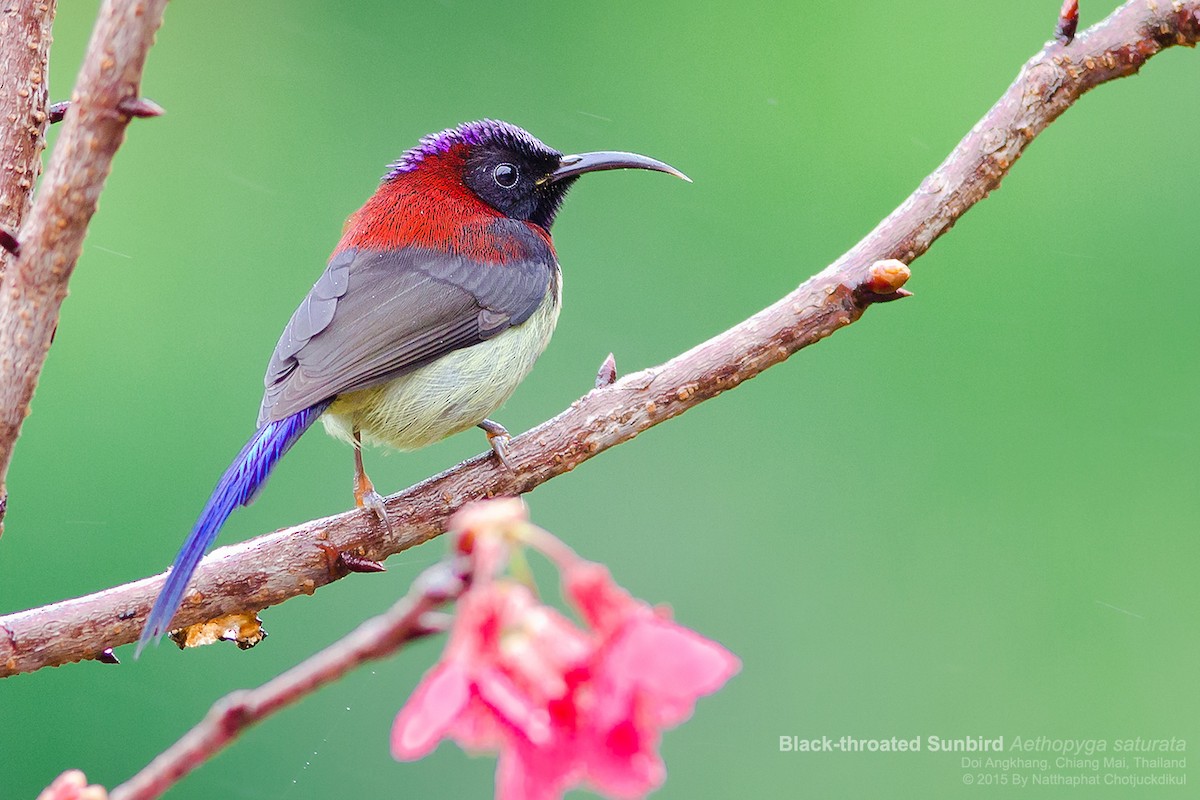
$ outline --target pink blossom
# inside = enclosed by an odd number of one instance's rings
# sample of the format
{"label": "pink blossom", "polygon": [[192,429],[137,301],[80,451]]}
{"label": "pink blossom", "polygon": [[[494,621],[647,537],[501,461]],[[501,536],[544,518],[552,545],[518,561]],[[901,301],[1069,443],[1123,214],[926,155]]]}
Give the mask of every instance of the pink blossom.
{"label": "pink blossom", "polygon": [[[699,697],[718,690],[741,667],[738,659],[721,646],[672,621],[668,614],[632,597],[613,581],[606,567],[582,560],[543,531],[526,532],[524,541],[546,552],[562,571],[564,593],[587,626],[581,628],[555,610],[540,604],[527,586],[493,575],[499,569],[496,546],[486,542],[487,530],[471,529],[468,547],[484,554],[487,569],[461,598],[448,645],[438,664],[426,675],[394,722],[391,747],[396,758],[409,761],[427,755],[442,738],[451,738],[466,750],[499,750],[496,795],[503,800],[553,800],[575,785],[586,784],[609,797],[637,799],[661,785],[667,773],[658,752],[662,731],[689,718]],[[506,537],[517,528],[508,523]]]}
{"label": "pink blossom", "polygon": [[592,665],[592,709],[586,761],[588,781],[615,797],[641,797],[665,780],[665,769],[657,753],[661,730],[676,726],[691,716],[697,698],[715,692],[740,669],[740,661],[720,645],[670,620],[668,614],[637,600],[614,582],[606,568],[598,564],[579,560],[563,569],[564,593],[601,637]]}
{"label": "pink blossom", "polygon": [[108,794],[102,786],[96,785],[88,785],[84,772],[77,770],[68,770],[57,777],[52,784],[39,794],[38,800],[107,800]]}
{"label": "pink blossom", "polygon": [[391,741],[394,756],[410,761],[428,754],[444,736],[449,736],[468,749],[494,749],[515,735],[538,747],[552,744],[550,703],[571,691],[566,676],[586,663],[593,644],[562,614],[537,604],[528,588],[510,581],[488,582],[467,592],[461,599],[450,640],[440,662],[426,676],[396,720]]}
{"label": "pink blossom", "polygon": [[564,592],[583,617],[604,638],[596,671],[596,683],[612,694],[601,704],[606,707],[623,704],[626,695],[636,694],[647,707],[643,709],[659,727],[674,727],[690,717],[697,698],[715,692],[740,669],[740,661],[723,647],[672,621],[666,609],[655,609],[631,596],[614,582],[605,566],[580,560],[564,569]]}

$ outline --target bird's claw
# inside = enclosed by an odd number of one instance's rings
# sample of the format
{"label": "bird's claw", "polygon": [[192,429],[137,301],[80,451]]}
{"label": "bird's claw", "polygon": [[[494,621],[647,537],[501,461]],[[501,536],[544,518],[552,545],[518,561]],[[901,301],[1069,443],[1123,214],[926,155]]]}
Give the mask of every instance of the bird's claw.
{"label": "bird's claw", "polygon": [[390,534],[392,529],[383,498],[375,489],[363,467],[362,460],[359,431],[356,427],[353,432],[355,468],[354,495],[357,507],[371,510],[378,520],[384,524]]}
{"label": "bird's claw", "polygon": [[391,533],[391,528],[390,521],[386,509],[384,499],[378,492],[372,488],[363,492],[356,500],[359,507],[371,511],[378,520],[385,525]]}
{"label": "bird's claw", "polygon": [[503,434],[491,435],[488,436],[489,444],[493,452],[504,467],[510,471],[514,471],[514,468],[509,458],[509,443],[511,439],[510,434],[504,433]]}
{"label": "bird's claw", "polygon": [[511,436],[505,427],[491,420],[485,420],[478,425],[485,432],[491,449],[503,466],[510,471],[515,471],[509,457],[509,444],[511,440]]}

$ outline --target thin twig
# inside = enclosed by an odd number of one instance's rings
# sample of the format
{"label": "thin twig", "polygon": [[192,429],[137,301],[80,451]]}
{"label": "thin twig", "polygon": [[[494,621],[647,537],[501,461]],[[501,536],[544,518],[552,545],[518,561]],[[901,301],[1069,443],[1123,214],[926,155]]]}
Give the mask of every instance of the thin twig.
{"label": "thin twig", "polygon": [[[45,178],[26,223],[20,234],[21,256],[10,264],[0,296],[0,496],[4,496],[4,485],[13,450],[49,348],[70,277],[79,256],[86,229],[132,113],[120,110],[121,104],[137,97],[145,59],[161,20],[167,0],[106,0],[102,7],[71,99],[71,112],[56,143]],[[46,97],[43,83],[38,103],[39,123],[44,130]]]}
{"label": "thin twig", "polygon": [[[468,501],[487,496],[520,494],[742,382],[860,318],[872,302],[899,297],[905,275],[890,258],[909,265],[972,206],[994,190],[1030,141],[1085,92],[1107,81],[1135,73],[1148,58],[1174,44],[1194,45],[1200,36],[1200,1],[1153,4],[1134,0],[1076,38],[1068,49],[1053,41],[1025,65],[1013,84],[945,160],[902,205],[843,257],[773,305],[667,363],[626,376],[581,398],[559,416],[512,440],[510,448],[514,470],[503,469],[489,456],[479,456],[387,499],[392,532],[381,527],[370,513],[352,512],[311,522],[215,551],[203,562],[175,625],[189,625],[232,612],[261,609],[339,579],[345,571],[331,569],[322,545],[377,561],[441,534],[449,515]],[[135,640],[164,578],[157,576],[87,596],[0,618],[0,676],[94,657],[104,649]]]}
{"label": "thin twig", "polygon": [[234,692],[217,701],[202,721],[142,770],[110,793],[110,800],[151,800],[158,797],[181,778],[224,748],[247,728],[367,662],[388,656],[412,640],[443,630],[446,624],[431,612],[438,607],[457,598],[465,586],[466,577],[457,565],[444,561],[427,570],[418,577],[409,593],[385,613],[366,621],[348,635],[258,688]]}

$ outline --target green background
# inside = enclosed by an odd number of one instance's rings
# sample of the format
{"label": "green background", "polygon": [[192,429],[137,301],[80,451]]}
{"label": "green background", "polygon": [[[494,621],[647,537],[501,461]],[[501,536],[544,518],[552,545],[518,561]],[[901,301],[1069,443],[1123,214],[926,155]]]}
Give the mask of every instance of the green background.
{"label": "green background", "polygon": [[[913,300],[872,310],[866,319],[750,382],[540,488],[527,498],[536,521],[610,568],[624,585],[740,655],[743,672],[664,740],[668,797],[1001,797],[1014,788],[963,787],[958,755],[781,754],[779,736],[1185,737],[1196,759],[1200,527],[1197,457],[1196,162],[1200,54],[1177,49],[1084,99],[1035,142],[1002,187],[914,265]],[[218,476],[253,428],[265,363],[283,324],[321,270],[345,217],[371,193],[385,164],[428,132],[484,115],[515,121],[560,150],[631,149],[668,160],[694,177],[694,186],[635,172],[588,177],[574,190],[554,230],[565,278],[565,308],[552,347],[498,418],[518,432],[556,413],[585,391],[609,350],[623,373],[658,363],[767,305],[846,250],[903,199],[973,125],[1053,31],[1058,1],[817,3],[716,7],[682,3],[224,3],[173,3],[147,68],[143,91],[169,113],[133,124],[94,220],[11,473],[7,530],[0,542],[0,613],[19,610],[140,578],[166,568]],[[389,605],[445,547],[437,542],[391,559],[386,575],[356,577],[266,612],[270,640],[249,653],[224,645],[181,654],[168,645],[118,667],[81,663],[0,681],[0,798],[29,798],[66,767],[112,787],[148,762],[229,690],[260,683]],[[387,754],[389,722],[442,644],[431,640],[357,673],[257,727],[170,793],[175,798],[488,797],[495,763],[445,745],[423,763],[397,764]],[[223,544],[349,507],[351,451],[316,431],[295,447],[255,506],[234,514]],[[374,482],[388,494],[484,449],[474,431],[412,455],[367,454]],[[56,23],[50,94],[67,98],[97,3],[65,2]],[[1188,797],[1200,774],[1184,789],[1085,790],[1090,797]],[[1066,789],[1027,789],[1026,797],[1084,796]],[[1088,3],[1082,23],[1096,22],[1107,4]]]}

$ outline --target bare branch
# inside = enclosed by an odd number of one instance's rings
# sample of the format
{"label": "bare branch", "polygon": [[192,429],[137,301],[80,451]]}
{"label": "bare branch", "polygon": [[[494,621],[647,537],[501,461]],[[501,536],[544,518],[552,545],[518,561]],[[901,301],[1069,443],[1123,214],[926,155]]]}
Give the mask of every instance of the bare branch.
{"label": "bare branch", "polygon": [[345,637],[258,688],[234,692],[217,701],[202,721],[136,775],[110,792],[110,800],[151,800],[158,797],[184,776],[228,745],[245,729],[329,683],[333,682],[361,664],[388,656],[410,641],[444,629],[443,615],[434,614],[434,609],[457,598],[465,586],[466,575],[449,562],[442,562],[429,569],[418,577],[409,593],[385,613],[368,620]]}
{"label": "bare branch", "polygon": [[[394,532],[388,533],[371,514],[356,511],[304,524],[215,551],[203,563],[175,623],[184,626],[236,611],[256,610],[314,590],[346,574],[331,567],[324,547],[378,561],[442,533],[448,516],[468,501],[488,496],[520,494],[742,382],[860,318],[870,304],[901,297],[906,268],[975,203],[994,190],[1030,141],[1085,92],[1104,82],[1135,73],[1148,58],[1174,44],[1194,45],[1200,36],[1200,1],[1150,3],[1134,0],[1076,38],[1068,48],[1052,41],[1025,65],[1013,84],[945,160],[902,205],[843,257],[780,300],[741,323],[664,364],[638,372],[589,393],[557,417],[512,440],[509,448],[514,471],[502,469],[490,455],[477,457],[391,497],[386,504]],[[134,641],[164,578],[157,576],[84,597],[0,618],[0,676],[96,657],[103,649]]]}
{"label": "bare branch", "polygon": [[[71,111],[52,155],[45,180],[20,236],[21,256],[11,262],[0,297],[0,498],[13,450],[47,354],[70,276],[80,253],[85,232],[132,113],[121,109],[121,104],[137,98],[144,61],[162,17],[167,0],[105,0],[71,99]],[[38,144],[47,119],[43,64],[36,111]],[[39,33],[48,42],[48,31]]]}
{"label": "bare branch", "polygon": [[[0,126],[0,232],[13,240],[3,248],[14,255],[20,250],[16,236],[32,205],[33,188],[41,169],[41,156],[45,143],[48,62],[52,23],[56,8],[56,0],[17,0],[0,9],[0,119],[6,123]],[[8,257],[0,253],[0,280],[6,270]]]}

